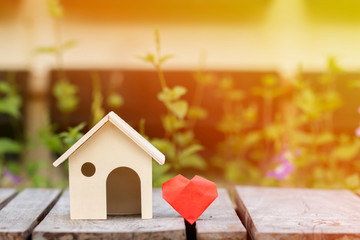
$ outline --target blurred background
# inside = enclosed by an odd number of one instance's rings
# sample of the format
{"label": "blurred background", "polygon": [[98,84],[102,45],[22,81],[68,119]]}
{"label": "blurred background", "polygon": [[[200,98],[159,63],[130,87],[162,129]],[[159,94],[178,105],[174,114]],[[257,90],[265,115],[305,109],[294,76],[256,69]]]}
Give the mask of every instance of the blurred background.
{"label": "blurred background", "polygon": [[56,0],[15,0],[0,2],[0,187],[16,186],[20,188],[28,186],[41,187],[67,186],[67,167],[55,168],[50,164],[108,112],[114,111],[149,140],[166,155],[167,161],[164,166],[153,165],[154,186],[161,186],[162,182],[180,173],[188,177],[197,174],[215,181],[220,185],[239,184],[325,188],[337,188],[360,189],[360,114],[358,92],[360,88],[360,14],[360,2],[356,0],[244,0],[152,1],[90,0],[86,1]]}

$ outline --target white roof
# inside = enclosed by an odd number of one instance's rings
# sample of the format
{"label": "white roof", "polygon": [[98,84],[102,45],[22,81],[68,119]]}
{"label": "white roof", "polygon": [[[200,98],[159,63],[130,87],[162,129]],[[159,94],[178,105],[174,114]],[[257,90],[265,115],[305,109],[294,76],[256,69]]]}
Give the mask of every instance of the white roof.
{"label": "white roof", "polygon": [[135,130],[128,124],[116,114],[114,112],[110,112],[91,129],[71,147],[52,164],[56,167],[62,163],[74,152],[84,143],[107,122],[111,122],[113,124],[140,147],[148,154],[157,162],[161,165],[163,165],[165,161],[165,156]]}

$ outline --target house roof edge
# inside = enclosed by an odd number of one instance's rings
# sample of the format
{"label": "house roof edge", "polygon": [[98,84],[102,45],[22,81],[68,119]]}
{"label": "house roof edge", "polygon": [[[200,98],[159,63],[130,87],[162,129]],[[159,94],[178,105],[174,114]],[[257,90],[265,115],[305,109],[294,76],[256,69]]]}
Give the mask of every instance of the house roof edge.
{"label": "house roof edge", "polygon": [[162,166],[165,162],[165,155],[157,149],[128,124],[115,113],[111,111],[92,128],[81,138],[72,146],[61,155],[57,160],[53,162],[53,166],[57,167],[61,164],[74,152],[102,127],[105,123],[110,122],[114,125],[128,137],[133,141],[148,154],[157,162]]}

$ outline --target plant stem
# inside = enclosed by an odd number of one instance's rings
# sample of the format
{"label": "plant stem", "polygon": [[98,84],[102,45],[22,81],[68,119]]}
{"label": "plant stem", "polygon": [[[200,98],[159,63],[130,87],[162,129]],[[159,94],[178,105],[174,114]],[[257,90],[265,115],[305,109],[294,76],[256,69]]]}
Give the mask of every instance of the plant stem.
{"label": "plant stem", "polygon": [[162,89],[163,91],[166,87],[167,89],[167,86],[164,74],[161,68],[161,66],[159,62],[155,63],[154,62],[154,67],[155,67],[159,78]]}
{"label": "plant stem", "polygon": [[156,53],[156,57],[154,61],[154,67],[156,68],[161,85],[161,86],[163,90],[167,87],[165,78],[163,72],[161,68],[161,60],[160,62],[161,56],[161,50],[160,37],[159,30],[157,29],[155,29],[155,35]]}

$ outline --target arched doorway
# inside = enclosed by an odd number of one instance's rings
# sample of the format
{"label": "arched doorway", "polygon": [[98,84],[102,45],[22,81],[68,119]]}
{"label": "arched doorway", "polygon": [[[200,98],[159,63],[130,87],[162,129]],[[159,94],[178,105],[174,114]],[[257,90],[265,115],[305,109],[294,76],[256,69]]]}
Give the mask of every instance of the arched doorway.
{"label": "arched doorway", "polygon": [[115,169],[108,175],[106,183],[107,205],[107,215],[122,214],[137,214],[141,213],[141,188],[140,181],[139,177],[135,171],[129,168],[125,167],[120,167]]}

